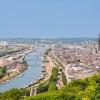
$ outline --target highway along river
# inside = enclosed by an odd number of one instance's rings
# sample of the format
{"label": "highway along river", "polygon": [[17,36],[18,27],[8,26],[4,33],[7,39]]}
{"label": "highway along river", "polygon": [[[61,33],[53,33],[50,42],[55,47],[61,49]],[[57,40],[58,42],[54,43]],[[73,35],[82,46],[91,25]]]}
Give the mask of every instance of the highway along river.
{"label": "highway along river", "polygon": [[26,86],[30,84],[32,81],[37,80],[42,73],[41,74],[42,69],[41,65],[42,61],[41,57],[42,59],[41,53],[42,55],[44,51],[43,48],[39,48],[35,50],[25,56],[25,59],[28,64],[28,69],[24,71],[24,72],[10,80],[3,84],[0,84],[0,92],[5,92],[3,91],[9,90],[13,88],[21,88]]}

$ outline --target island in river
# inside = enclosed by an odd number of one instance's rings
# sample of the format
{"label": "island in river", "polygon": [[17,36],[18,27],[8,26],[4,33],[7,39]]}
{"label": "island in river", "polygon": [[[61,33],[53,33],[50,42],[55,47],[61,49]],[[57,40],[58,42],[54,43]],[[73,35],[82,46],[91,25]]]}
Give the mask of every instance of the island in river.
{"label": "island in river", "polygon": [[42,47],[36,48],[34,45],[33,50],[32,48],[30,52],[29,50],[27,51],[25,52],[27,53],[22,52],[21,51],[21,55],[24,53],[25,55],[24,54],[24,59],[27,63],[27,70],[23,71],[25,72],[20,72],[20,74],[6,82],[7,83],[1,84],[0,85],[0,92],[1,92],[12,89],[13,88],[21,88],[26,87],[31,84],[32,84],[32,82],[36,81],[41,78],[43,68],[41,67],[42,59],[42,54],[43,56],[44,52],[46,49],[45,47],[41,48]]}
{"label": "island in river", "polygon": [[2,51],[0,53],[0,57],[1,55],[0,60],[0,70],[1,68],[0,73],[0,84],[3,83],[4,83],[9,80],[23,72],[26,68],[27,70],[27,62],[25,60],[25,55],[31,52],[36,48],[32,46],[22,45],[18,46],[18,45],[16,46],[12,46],[14,47],[10,46],[6,47],[7,48],[2,48]]}

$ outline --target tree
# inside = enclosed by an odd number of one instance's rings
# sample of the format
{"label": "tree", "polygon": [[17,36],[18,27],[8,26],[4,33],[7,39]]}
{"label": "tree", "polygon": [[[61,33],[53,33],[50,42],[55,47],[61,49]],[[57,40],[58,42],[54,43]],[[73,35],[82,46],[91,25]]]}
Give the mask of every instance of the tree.
{"label": "tree", "polygon": [[1,100],[21,100],[23,98],[23,94],[21,90],[17,89],[13,89],[4,93],[3,94],[0,99]]}
{"label": "tree", "polygon": [[62,81],[65,86],[67,84],[67,80],[64,72],[62,72]]}
{"label": "tree", "polygon": [[2,67],[0,67],[0,78],[2,78],[6,72],[6,66]]}
{"label": "tree", "polygon": [[52,70],[52,74],[49,80],[49,82],[52,82],[50,83],[55,82],[56,82],[57,77],[58,73],[58,71],[57,67],[54,67]]}
{"label": "tree", "polygon": [[57,88],[55,84],[56,83],[51,82],[53,83],[50,83],[48,90],[49,92],[57,90]]}
{"label": "tree", "polygon": [[47,92],[48,90],[48,86],[49,88],[48,84],[46,85],[39,85],[38,89],[37,87],[37,92],[40,93]]}

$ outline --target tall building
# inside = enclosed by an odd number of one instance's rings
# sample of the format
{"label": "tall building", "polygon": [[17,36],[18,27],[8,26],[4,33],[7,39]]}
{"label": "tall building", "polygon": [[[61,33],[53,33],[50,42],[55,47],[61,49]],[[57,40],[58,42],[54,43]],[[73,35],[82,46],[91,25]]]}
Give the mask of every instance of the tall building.
{"label": "tall building", "polygon": [[98,51],[100,51],[100,35],[99,33],[98,40]]}
{"label": "tall building", "polygon": [[6,41],[2,41],[1,40],[0,45],[5,46],[9,45],[8,44]]}

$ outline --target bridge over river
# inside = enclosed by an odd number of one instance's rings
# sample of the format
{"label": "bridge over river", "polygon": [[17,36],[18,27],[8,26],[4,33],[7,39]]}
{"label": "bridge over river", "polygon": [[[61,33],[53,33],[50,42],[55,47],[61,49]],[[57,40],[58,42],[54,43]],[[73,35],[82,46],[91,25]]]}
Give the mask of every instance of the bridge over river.
{"label": "bridge over river", "polygon": [[38,48],[37,50],[33,51],[25,56],[25,60],[27,61],[28,65],[28,69],[24,71],[24,72],[19,75],[15,77],[11,80],[10,80],[3,84],[0,84],[0,92],[1,92],[14,88],[21,88],[28,85],[34,80],[38,79],[41,74],[42,68],[41,66],[42,62],[42,58],[43,52],[44,52],[46,48],[45,47],[43,48]]}

